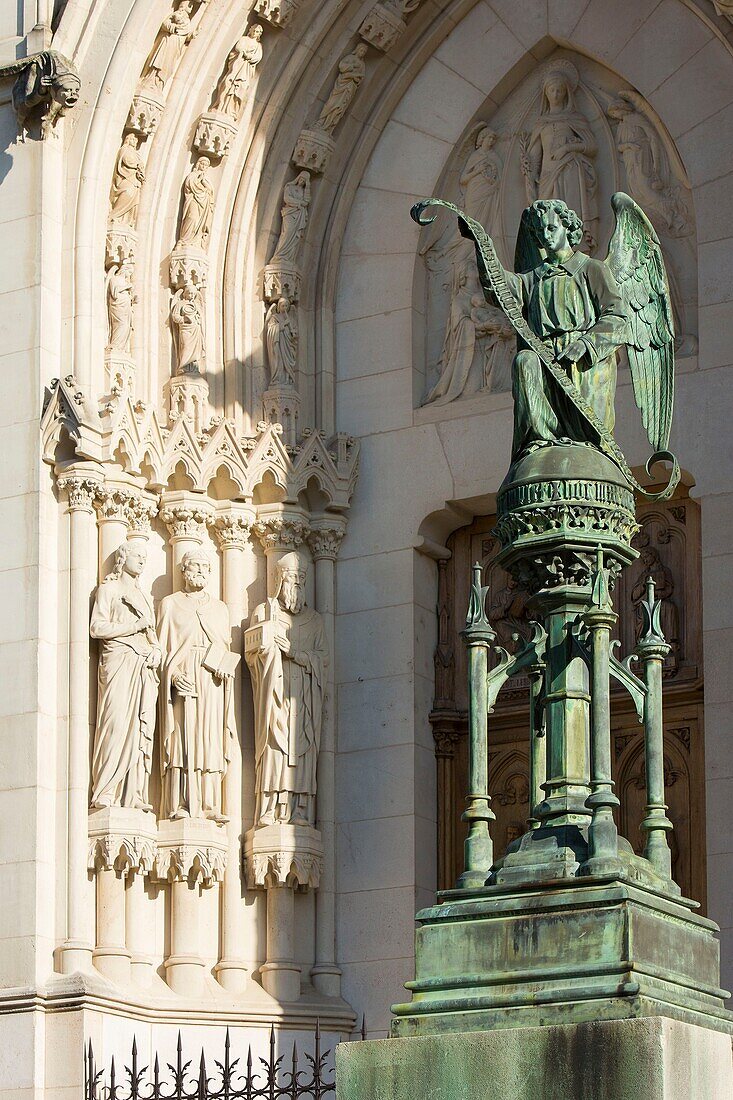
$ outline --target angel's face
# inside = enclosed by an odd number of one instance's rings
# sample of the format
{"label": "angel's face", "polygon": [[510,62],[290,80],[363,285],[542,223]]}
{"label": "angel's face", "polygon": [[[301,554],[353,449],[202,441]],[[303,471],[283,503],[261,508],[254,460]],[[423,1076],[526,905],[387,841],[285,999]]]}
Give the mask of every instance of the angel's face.
{"label": "angel's face", "polygon": [[571,249],[568,239],[567,230],[557,213],[553,211],[549,211],[541,216],[540,223],[536,231],[539,243],[549,256],[555,256],[565,253]]}

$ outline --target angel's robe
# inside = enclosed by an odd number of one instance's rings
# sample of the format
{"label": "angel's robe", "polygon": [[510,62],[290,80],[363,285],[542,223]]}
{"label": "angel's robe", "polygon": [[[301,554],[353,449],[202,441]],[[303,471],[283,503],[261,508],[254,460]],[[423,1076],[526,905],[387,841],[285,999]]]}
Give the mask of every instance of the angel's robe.
{"label": "angel's robe", "polygon": [[[263,646],[246,654],[252,678],[255,707],[255,762],[258,805],[256,811],[256,820],[306,818],[310,824],[315,824],[316,769],[320,741],[328,648],[322,616],[308,606],[295,615],[276,604],[276,631],[269,638],[263,634]],[[251,626],[270,620],[271,610],[269,604],[261,604],[254,610]]]}
{"label": "angel's robe", "polygon": [[[608,431],[613,431],[617,366],[616,353],[628,340],[627,315],[614,277],[607,264],[579,252],[575,252],[564,262],[545,262],[527,273],[506,273],[507,282],[515,295],[531,330],[559,356],[576,339],[584,345],[585,353],[577,363],[562,360],[561,366]],[[535,354],[526,351],[526,345],[520,340],[513,366],[514,426],[513,461],[533,444],[563,439],[598,444],[598,434],[555,382]]]}
{"label": "angel's robe", "polygon": [[[210,595],[204,600],[179,591],[164,598],[159,608],[158,635],[163,652],[160,709],[160,725],[164,812],[167,816],[179,810],[179,806],[171,804],[170,785],[166,778],[171,769],[181,769],[190,781],[187,809],[191,816],[198,816],[211,807],[199,805],[202,790],[201,777],[203,773],[224,773],[231,755],[230,748],[236,731],[230,679],[219,679],[202,664],[212,643],[229,650],[230,640],[229,614],[226,604]],[[194,696],[184,696],[175,687],[173,677],[180,673],[194,685]]]}

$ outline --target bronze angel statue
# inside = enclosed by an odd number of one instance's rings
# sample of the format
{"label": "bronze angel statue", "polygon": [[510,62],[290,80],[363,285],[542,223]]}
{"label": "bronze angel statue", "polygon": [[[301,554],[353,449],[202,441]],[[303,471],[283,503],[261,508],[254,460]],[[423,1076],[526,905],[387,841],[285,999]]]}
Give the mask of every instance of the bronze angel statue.
{"label": "bronze angel statue", "polygon": [[[616,223],[605,261],[595,259],[577,250],[583,236],[583,222],[561,199],[538,199],[522,212],[513,273],[501,266],[492,242],[483,227],[452,204],[438,199],[427,199],[413,206],[411,216],[422,226],[435,220],[423,214],[428,206],[443,206],[457,214],[461,235],[474,241],[480,280],[486,300],[502,309],[517,332],[518,344],[512,367],[514,407],[513,463],[535,447],[572,442],[595,445],[617,463],[633,487],[655,500],[670,497],[679,480],[679,466],[668,448],[674,393],[673,315],[668,280],[657,234],[642,209],[622,191],[611,197]],[[635,399],[653,451],[646,470],[661,459],[672,463],[671,479],[660,494],[647,493],[637,482],[613,436],[618,350],[627,347]]]}

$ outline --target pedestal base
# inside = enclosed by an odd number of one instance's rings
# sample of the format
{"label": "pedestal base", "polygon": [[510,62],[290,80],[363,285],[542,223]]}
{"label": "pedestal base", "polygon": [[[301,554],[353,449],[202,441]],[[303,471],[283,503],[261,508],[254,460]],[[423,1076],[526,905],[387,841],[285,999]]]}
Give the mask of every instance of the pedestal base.
{"label": "pedestal base", "polygon": [[337,1100],[413,1100],[418,1097],[443,1100],[626,1100],[633,1096],[649,1100],[728,1100],[733,1093],[733,1069],[730,1040],[726,1035],[700,1027],[660,1017],[561,1026],[541,1027],[340,1044],[337,1050]]}
{"label": "pedestal base", "polygon": [[676,901],[628,880],[586,879],[519,888],[486,887],[482,890],[444,892],[445,904],[424,910],[417,917],[415,981],[406,984],[414,996],[411,1003],[394,1005],[393,1036],[404,1036],[632,1018],[660,1015],[732,1034],[733,1016],[723,1008],[727,993],[719,987],[719,949],[715,923],[693,913],[694,902]]}

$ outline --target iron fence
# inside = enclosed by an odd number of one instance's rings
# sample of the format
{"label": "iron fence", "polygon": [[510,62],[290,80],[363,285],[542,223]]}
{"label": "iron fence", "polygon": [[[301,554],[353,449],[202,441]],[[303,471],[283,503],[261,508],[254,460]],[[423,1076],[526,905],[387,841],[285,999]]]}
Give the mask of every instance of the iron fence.
{"label": "iron fence", "polygon": [[[276,1033],[273,1025],[270,1032],[268,1057],[253,1058],[251,1044],[244,1063],[238,1058],[232,1058],[230,1033],[227,1027],[222,1059],[208,1065],[203,1049],[196,1067],[191,1059],[185,1059],[179,1030],[175,1063],[166,1063],[162,1069],[157,1052],[152,1066],[140,1066],[136,1041],[133,1037],[130,1060],[120,1073],[113,1056],[108,1070],[97,1067],[91,1039],[84,1053],[85,1087],[84,1100],[316,1100],[335,1095],[335,1076],[330,1060],[331,1050],[321,1051],[320,1024],[316,1022],[313,1053],[300,1053],[294,1041],[290,1057],[276,1054]],[[366,1025],[363,1019],[360,1038],[366,1038]]]}

